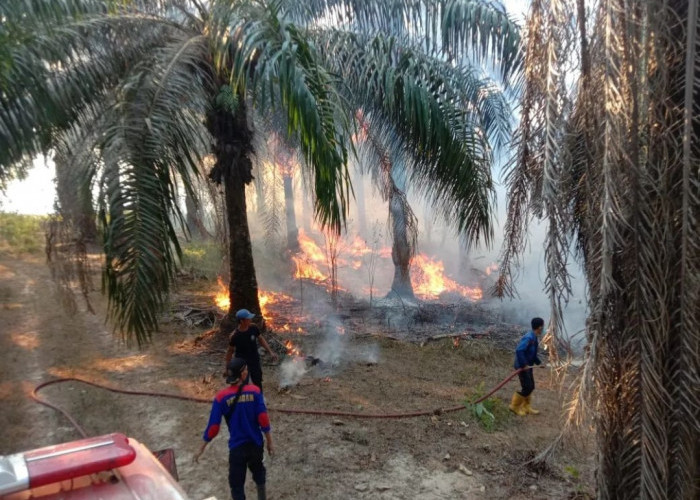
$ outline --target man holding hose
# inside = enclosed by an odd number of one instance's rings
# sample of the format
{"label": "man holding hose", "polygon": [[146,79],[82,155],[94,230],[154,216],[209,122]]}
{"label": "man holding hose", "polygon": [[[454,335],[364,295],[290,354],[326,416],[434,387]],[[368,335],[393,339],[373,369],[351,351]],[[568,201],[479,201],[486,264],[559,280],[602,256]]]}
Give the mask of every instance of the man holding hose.
{"label": "man holding hose", "polygon": [[528,414],[539,414],[539,411],[532,408],[531,405],[532,393],[535,388],[534,375],[532,369],[533,365],[541,365],[541,360],[537,357],[538,345],[538,340],[542,333],[544,326],[544,319],[537,317],[531,320],[531,330],[522,337],[516,349],[514,367],[517,369],[526,368],[518,374],[521,386],[521,391],[514,393],[509,407],[511,411],[520,416],[524,416]]}

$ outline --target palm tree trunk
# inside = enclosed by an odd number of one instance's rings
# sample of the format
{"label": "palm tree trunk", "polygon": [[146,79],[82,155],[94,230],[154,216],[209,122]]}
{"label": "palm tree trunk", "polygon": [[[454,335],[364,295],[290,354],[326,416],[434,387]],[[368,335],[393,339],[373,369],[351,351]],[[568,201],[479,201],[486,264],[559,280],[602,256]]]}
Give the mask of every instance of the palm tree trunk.
{"label": "palm tree trunk", "polygon": [[408,234],[408,217],[405,210],[405,207],[398,195],[392,193],[389,202],[389,208],[391,215],[393,240],[392,249],[392,260],[395,267],[394,278],[392,283],[391,290],[402,298],[415,299],[410,276],[410,267],[413,254],[409,241]]}
{"label": "palm tree trunk", "polygon": [[367,239],[369,235],[367,229],[366,204],[364,188],[363,177],[359,172],[357,172],[353,184],[356,199],[358,223],[358,232],[362,238]]}
{"label": "palm tree trunk", "polygon": [[[606,278],[612,285],[593,287],[591,319],[596,346],[594,359],[595,393],[600,408],[597,416],[598,448],[597,497],[603,499],[621,498],[680,499],[697,498],[699,442],[697,429],[698,415],[698,375],[698,343],[697,328],[698,294],[697,268],[698,256],[693,213],[697,213],[697,171],[697,157],[686,151],[685,159],[695,161],[691,171],[677,152],[683,145],[683,112],[697,95],[690,82],[687,54],[695,48],[685,39],[696,25],[697,11],[689,16],[689,5],[697,7],[697,1],[644,2],[640,0],[617,12],[611,9],[606,13],[610,33],[620,34],[622,42],[608,42],[612,50],[620,46],[618,57],[623,62],[628,83],[616,81],[616,92],[627,97],[627,112],[605,117],[618,127],[611,143],[623,133],[627,135],[621,167],[606,169],[602,192],[625,194],[625,220],[614,227],[615,215],[605,210],[608,225],[615,228],[618,235],[602,259],[590,250],[586,262],[589,282],[600,283]],[[590,241],[602,230],[594,225],[586,236]],[[652,66],[646,58],[652,53],[658,55]],[[629,117],[617,125],[618,115]]]}
{"label": "palm tree trunk", "polygon": [[188,192],[186,192],[185,203],[187,213],[186,220],[186,224],[191,235],[196,231],[201,239],[208,239],[212,237],[210,233],[207,230],[202,220],[200,211],[196,201],[192,195]]}
{"label": "palm tree trunk", "polygon": [[298,229],[296,223],[292,177],[291,175],[284,175],[283,178],[285,201],[286,224],[287,230],[288,249],[292,252],[299,252]]}
{"label": "palm tree trunk", "polygon": [[213,148],[217,161],[208,176],[215,182],[224,184],[226,212],[229,234],[229,245],[230,275],[229,290],[230,304],[229,313],[235,313],[238,309],[245,308],[258,315],[261,311],[258,299],[258,288],[254,265],[247,213],[245,187],[253,180],[252,171],[252,163],[249,156],[253,151],[252,142],[252,133],[248,127],[246,105],[241,97],[234,113],[220,108],[215,108],[209,113],[207,125],[216,141]]}
{"label": "palm tree trunk", "polygon": [[305,186],[303,182],[301,188],[302,189],[301,218],[303,228],[306,233],[309,234],[312,232],[313,210],[311,203],[312,198]]}
{"label": "palm tree trunk", "polygon": [[56,170],[57,193],[60,211],[64,218],[71,221],[80,232],[81,238],[84,242],[92,242],[96,240],[97,236],[96,216],[92,201],[91,184],[85,180],[81,176],[71,165],[67,165],[62,159],[60,155],[56,155],[54,159]]}

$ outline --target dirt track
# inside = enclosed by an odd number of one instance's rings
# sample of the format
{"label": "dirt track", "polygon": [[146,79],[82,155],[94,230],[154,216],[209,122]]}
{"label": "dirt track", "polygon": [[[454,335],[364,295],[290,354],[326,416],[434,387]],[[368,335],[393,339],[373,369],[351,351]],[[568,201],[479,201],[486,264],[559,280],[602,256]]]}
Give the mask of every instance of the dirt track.
{"label": "dirt track", "polygon": [[[591,475],[591,458],[570,448],[558,457],[556,464],[539,477],[523,463],[556,435],[560,403],[545,370],[537,372],[537,402],[544,414],[523,419],[508,418],[496,432],[486,433],[466,411],[437,416],[398,420],[361,420],[270,413],[278,454],[268,465],[268,491],[271,499],[362,498],[372,499],[537,498],[586,498],[575,494],[588,491]],[[142,350],[121,346],[104,323],[104,300],[97,291],[92,295],[98,314],[67,314],[59,305],[47,266],[38,258],[0,259],[0,420],[5,424],[0,438],[0,455],[77,438],[77,434],[63,417],[30,401],[26,396],[39,381],[58,376],[76,376],[127,388],[211,397],[221,386],[221,353],[215,345],[192,342],[199,332],[185,331],[174,323],[166,324],[152,346]],[[420,346],[387,340],[363,339],[354,341],[354,345],[365,344],[380,353],[378,364],[349,363],[328,379],[307,377],[289,392],[276,391],[277,367],[265,367],[266,399],[271,407],[297,407],[376,412],[408,411],[451,406],[463,401],[467,389],[483,382],[485,390],[510,372],[511,355],[472,341],[455,350],[449,340]],[[215,496],[220,500],[227,499],[226,430],[217,438],[196,466],[191,462],[209,411],[208,405],[134,396],[121,396],[72,383],[46,389],[44,396],[67,409],[92,434],[122,431],[154,449],[174,447],[181,483],[194,500]],[[513,381],[498,395],[505,403],[516,385]],[[316,341],[311,337],[297,339],[302,346]],[[249,496],[255,493],[249,482]]]}

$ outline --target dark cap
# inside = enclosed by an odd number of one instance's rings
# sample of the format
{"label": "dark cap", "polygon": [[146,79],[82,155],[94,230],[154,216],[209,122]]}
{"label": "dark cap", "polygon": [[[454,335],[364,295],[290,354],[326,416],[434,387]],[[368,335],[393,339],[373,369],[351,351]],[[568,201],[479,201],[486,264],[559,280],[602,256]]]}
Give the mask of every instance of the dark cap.
{"label": "dark cap", "polygon": [[241,373],[246,366],[246,361],[241,358],[234,358],[227,364],[227,373],[226,382],[230,384],[237,382],[240,378]]}

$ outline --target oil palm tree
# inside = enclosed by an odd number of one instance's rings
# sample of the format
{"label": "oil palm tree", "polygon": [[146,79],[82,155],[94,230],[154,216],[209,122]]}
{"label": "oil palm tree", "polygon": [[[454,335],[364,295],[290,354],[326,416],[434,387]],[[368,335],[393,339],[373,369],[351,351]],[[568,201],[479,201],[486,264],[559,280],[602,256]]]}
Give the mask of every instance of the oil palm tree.
{"label": "oil palm tree", "polygon": [[[590,25],[583,0],[575,2],[533,0],[526,27],[525,80],[518,160],[510,173],[508,235],[499,290],[507,293],[512,260],[522,248],[529,217],[545,217],[550,227],[545,247],[548,275],[546,284],[552,298],[552,330],[560,334],[561,318],[560,304],[569,293],[566,266],[570,249],[574,247],[588,282],[587,361],[580,392],[592,404],[597,436],[597,498],[697,499],[700,456],[700,354],[700,227],[700,14],[698,1],[637,0],[622,2],[607,0],[595,2]],[[580,66],[575,94],[570,97],[565,79],[568,51],[578,43]]]}
{"label": "oil palm tree", "polygon": [[[450,184],[441,184],[441,191],[431,191],[423,180],[431,176],[421,175],[423,158],[409,149],[402,136],[382,115],[382,111],[366,98],[363,103],[371,112],[368,116],[362,109],[355,114],[360,132],[357,137],[366,148],[365,162],[361,170],[370,172],[383,198],[389,205],[389,221],[392,237],[392,259],[395,269],[391,292],[403,298],[415,299],[410,276],[410,266],[416,250],[418,234],[418,220],[408,202],[406,192],[410,188],[427,199],[441,214],[448,224],[457,224],[468,245],[474,240],[460,218],[460,210],[452,210],[450,205],[463,194],[478,192],[478,185],[489,186],[493,154],[504,146],[510,134],[511,115],[509,106],[503,93],[492,79],[483,75],[473,64],[466,64],[464,68],[453,68],[443,61],[417,53],[407,54],[405,42],[401,49],[408,64],[415,68],[422,68],[429,73],[439,74],[447,81],[444,85],[459,109],[469,111],[462,115],[456,129],[465,131],[462,140],[469,145],[475,167],[474,171],[453,176]],[[375,44],[374,49],[380,51],[386,48],[381,44]]]}
{"label": "oil palm tree", "polygon": [[[478,142],[467,120],[470,109],[460,109],[452,77],[455,64],[467,57],[490,61],[506,76],[518,66],[518,32],[501,8],[493,2],[460,0],[212,0],[208,2],[197,0],[21,0],[0,5],[0,82],[2,87],[0,117],[0,177],[9,174],[21,159],[50,149],[56,132],[78,124],[82,130],[98,131],[91,148],[99,154],[90,167],[111,173],[99,203],[105,241],[104,286],[109,295],[110,313],[118,328],[142,342],[157,326],[157,315],[166,300],[180,250],[175,230],[180,215],[175,200],[175,173],[187,184],[206,154],[216,157],[209,178],[224,186],[229,232],[231,310],[246,307],[258,313],[257,286],[246,211],[245,186],[252,181],[253,131],[249,127],[251,110],[281,109],[287,121],[287,133],[298,141],[315,199],[314,214],[321,224],[337,232],[343,226],[350,196],[347,166],[353,112],[344,95],[362,96],[393,126],[419,159],[414,175],[426,181],[423,188],[439,202],[441,210],[452,213],[469,238],[490,240],[490,176],[472,146]],[[440,64],[412,64],[405,54],[431,54]],[[401,44],[406,39],[413,44],[404,52]],[[468,182],[454,183],[457,177],[469,178]]]}

